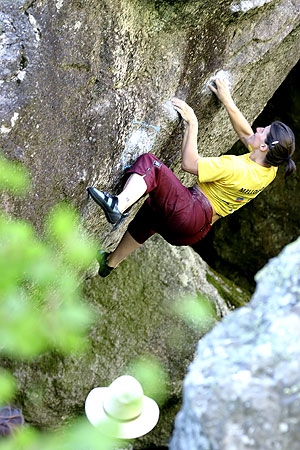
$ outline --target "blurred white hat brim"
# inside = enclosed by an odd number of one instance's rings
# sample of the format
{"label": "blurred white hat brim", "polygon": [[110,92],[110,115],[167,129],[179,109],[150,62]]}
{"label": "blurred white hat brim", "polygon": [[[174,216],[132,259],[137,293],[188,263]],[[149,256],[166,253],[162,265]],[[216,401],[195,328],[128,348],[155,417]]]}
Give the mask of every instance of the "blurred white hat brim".
{"label": "blurred white hat brim", "polygon": [[[85,409],[86,415],[91,424],[98,427],[103,434],[113,437],[123,439],[133,439],[144,435],[151,431],[157,423],[159,418],[159,408],[154,400],[144,395],[141,387],[137,381],[133,377],[127,376],[123,376],[118,379],[108,387],[98,387],[93,389],[88,395],[85,402]],[[131,392],[120,392],[125,389],[129,389],[133,379],[141,390],[137,396],[132,401]],[[122,381],[121,391],[117,389],[112,389],[114,385],[119,385]]]}

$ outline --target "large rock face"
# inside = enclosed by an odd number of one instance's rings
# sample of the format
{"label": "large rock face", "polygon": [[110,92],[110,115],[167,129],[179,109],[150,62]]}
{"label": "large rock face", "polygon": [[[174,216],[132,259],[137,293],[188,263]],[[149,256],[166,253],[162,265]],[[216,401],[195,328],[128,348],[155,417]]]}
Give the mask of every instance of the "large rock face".
{"label": "large rock face", "polygon": [[[209,156],[225,153],[236,139],[224,110],[205,85],[217,69],[224,69],[231,79],[234,98],[249,120],[253,121],[299,59],[300,51],[299,38],[300,4],[289,0],[268,1],[220,0],[216,2],[203,1],[95,0],[84,2],[77,0],[1,0],[0,71],[1,102],[0,145],[6,155],[24,164],[32,175],[32,191],[26,199],[19,200],[3,195],[3,205],[9,214],[29,219],[41,232],[45,215],[54,204],[61,200],[69,201],[82,212],[83,224],[88,232],[98,237],[106,248],[113,248],[127,224],[113,234],[100,209],[87,200],[85,189],[91,184],[115,192],[128,157],[150,149],[187,182],[192,182],[191,177],[184,177],[179,169],[182,128],[169,100],[175,94],[189,102],[199,118],[199,153]],[[108,384],[125,369],[131,357],[149,353],[159,356],[170,379],[169,401],[163,412],[160,426],[147,438],[149,442],[166,443],[180,399],[180,383],[200,335],[187,330],[187,341],[170,350],[169,338],[178,321],[160,309],[161,298],[171,304],[176,294],[205,292],[216,302],[219,317],[227,313],[233,304],[238,304],[240,291],[220,282],[190,249],[174,249],[158,238],[153,238],[106,280],[95,279],[96,268],[92,267],[82,285],[99,318],[99,323],[91,332],[91,352],[82,358],[63,360],[56,355],[46,356],[32,366],[18,365],[13,368],[19,381],[20,395],[28,420],[42,427],[55,427],[76,413],[82,413],[85,395],[95,385]],[[222,296],[210,284],[211,280],[222,289]],[[137,131],[135,120],[144,124]]]}
{"label": "large rock face", "polygon": [[184,383],[182,411],[177,415],[173,436],[170,445],[170,450],[242,450],[250,449],[261,450],[286,449],[295,450],[299,449],[299,412],[300,354],[299,348],[300,330],[300,239],[285,248],[278,258],[274,258],[257,276],[257,289],[249,305],[233,312],[202,339],[198,346],[197,356],[190,368]]}
{"label": "large rock face", "polygon": [[161,127],[153,150],[176,169],[180,155],[179,151],[181,130],[175,115],[171,113],[168,101],[174,94],[188,100],[195,109],[200,121],[199,151],[205,155],[217,155],[229,149],[235,140],[224,111],[207,90],[206,83],[216,70],[222,68],[229,72],[232,79],[234,97],[249,120],[253,121],[299,59],[299,4],[290,0],[272,1],[222,1],[216,2],[192,1],[165,1],[115,0],[82,2],[61,0],[14,1],[2,0],[1,77],[1,145],[8,156],[21,160],[30,170],[34,183],[31,198],[19,206],[22,215],[29,218],[39,226],[45,213],[57,200],[68,199],[80,207],[85,201],[85,187],[90,184],[97,184],[106,189],[112,189],[117,182],[122,168],[120,162],[132,121],[139,120]]}

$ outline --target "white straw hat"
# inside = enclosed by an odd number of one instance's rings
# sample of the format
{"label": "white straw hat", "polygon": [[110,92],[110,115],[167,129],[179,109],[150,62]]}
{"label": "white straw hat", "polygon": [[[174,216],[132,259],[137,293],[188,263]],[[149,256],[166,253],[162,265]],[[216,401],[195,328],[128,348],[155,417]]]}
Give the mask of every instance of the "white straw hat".
{"label": "white straw hat", "polygon": [[158,421],[159,415],[159,408],[154,400],[144,395],[141,384],[133,377],[129,375],[123,375],[112,382],[109,387],[98,387],[89,392],[85,402],[85,410],[88,420],[95,426],[102,425],[101,430],[105,434],[112,435],[116,438],[127,439],[131,439],[136,438],[148,433],[154,428]]}

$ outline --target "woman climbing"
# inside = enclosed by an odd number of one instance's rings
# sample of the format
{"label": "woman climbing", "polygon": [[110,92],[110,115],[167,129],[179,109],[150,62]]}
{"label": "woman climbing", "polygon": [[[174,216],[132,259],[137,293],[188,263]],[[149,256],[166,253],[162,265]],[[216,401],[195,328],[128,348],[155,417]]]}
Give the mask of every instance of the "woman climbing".
{"label": "woman climbing", "polygon": [[168,242],[174,246],[193,245],[204,237],[218,219],[234,212],[259,194],[274,180],[279,165],[285,164],[285,177],[296,171],[296,165],[291,158],[295,150],[295,139],[292,130],[282,122],[276,121],[264,128],[257,128],[255,133],[232,99],[227,82],[217,77],[209,87],[225,107],[235,131],[250,153],[238,156],[234,155],[223,155],[219,157],[200,157],[197,150],[198,121],[192,108],[185,102],[177,98],[172,99],[173,106],[186,122],[182,146],[182,169],[197,176],[197,183],[192,187],[188,188],[183,185],[170,169],[150,153],[142,154],[126,172],[127,181],[121,193],[116,196],[100,191],[93,187],[88,188],[89,195],[103,210],[109,222],[115,224],[127,216],[126,211],[145,194],[150,194],[129,225],[119,244],[113,252],[107,253],[101,250],[98,255],[99,275],[105,278],[124,259],[154,234],[158,233]]}

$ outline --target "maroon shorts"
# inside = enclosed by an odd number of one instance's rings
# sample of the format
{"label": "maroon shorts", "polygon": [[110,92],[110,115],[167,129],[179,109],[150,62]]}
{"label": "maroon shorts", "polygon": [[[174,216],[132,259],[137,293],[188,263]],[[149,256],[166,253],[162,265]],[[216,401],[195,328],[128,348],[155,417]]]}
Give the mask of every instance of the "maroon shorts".
{"label": "maroon shorts", "polygon": [[154,234],[158,233],[168,242],[173,245],[181,246],[194,244],[203,238],[211,228],[211,223],[213,211],[209,200],[196,187],[188,188],[183,185],[173,172],[153,155],[149,153],[140,156],[136,161],[126,172],[126,179],[131,173],[136,173],[144,177],[147,187],[146,192],[149,196],[128,226],[128,230],[130,234],[137,242],[141,244]]}

